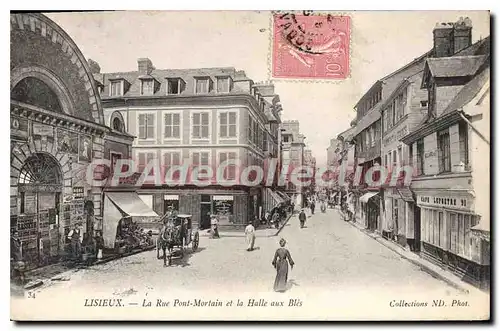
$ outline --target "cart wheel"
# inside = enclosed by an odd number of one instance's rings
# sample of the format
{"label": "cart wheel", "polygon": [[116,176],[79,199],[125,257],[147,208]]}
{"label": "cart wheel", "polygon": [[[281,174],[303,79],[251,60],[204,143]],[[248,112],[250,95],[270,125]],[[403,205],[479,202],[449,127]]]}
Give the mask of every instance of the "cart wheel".
{"label": "cart wheel", "polygon": [[193,251],[196,251],[198,249],[199,243],[199,234],[200,233],[196,232],[193,240],[192,247]]}

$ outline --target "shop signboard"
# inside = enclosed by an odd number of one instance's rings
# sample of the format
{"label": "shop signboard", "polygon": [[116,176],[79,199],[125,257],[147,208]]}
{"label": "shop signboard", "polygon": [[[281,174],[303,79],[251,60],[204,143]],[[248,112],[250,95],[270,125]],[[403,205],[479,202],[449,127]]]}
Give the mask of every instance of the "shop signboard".
{"label": "shop signboard", "polygon": [[29,124],[27,119],[18,118],[18,117],[11,116],[10,121],[10,128],[11,136],[22,139],[23,140],[27,140],[27,139],[29,135]]}
{"label": "shop signboard", "polygon": [[77,134],[73,132],[61,129],[57,129],[57,148],[59,152],[65,153],[73,155],[77,155],[78,153],[78,134]]}

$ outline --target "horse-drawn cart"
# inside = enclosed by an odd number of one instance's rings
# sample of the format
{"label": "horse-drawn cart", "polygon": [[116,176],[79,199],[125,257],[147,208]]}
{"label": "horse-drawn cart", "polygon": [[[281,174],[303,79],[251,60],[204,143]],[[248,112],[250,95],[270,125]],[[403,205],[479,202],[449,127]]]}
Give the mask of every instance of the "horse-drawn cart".
{"label": "horse-drawn cart", "polygon": [[160,253],[160,248],[163,252],[163,256],[164,266],[168,266],[171,265],[173,255],[178,255],[175,253],[180,253],[180,258],[184,257],[185,250],[190,244],[192,247],[192,252],[197,251],[199,244],[199,233],[197,229],[193,229],[192,220],[192,215],[184,214],[173,215],[168,217],[165,225],[160,232],[157,239],[157,258],[161,260]]}

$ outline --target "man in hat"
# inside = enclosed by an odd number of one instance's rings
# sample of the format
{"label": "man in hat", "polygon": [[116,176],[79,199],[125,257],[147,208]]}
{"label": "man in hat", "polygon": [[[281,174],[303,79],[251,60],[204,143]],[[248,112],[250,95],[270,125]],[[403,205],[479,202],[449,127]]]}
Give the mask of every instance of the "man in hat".
{"label": "man in hat", "polygon": [[82,239],[80,227],[82,225],[79,223],[75,223],[73,227],[70,231],[67,236],[70,241],[71,245],[71,249],[72,259],[76,261],[80,257],[81,247],[81,241]]}
{"label": "man in hat", "polygon": [[305,220],[306,222],[307,217],[305,213],[304,208],[302,208],[299,215],[300,227],[303,228],[304,228]]}

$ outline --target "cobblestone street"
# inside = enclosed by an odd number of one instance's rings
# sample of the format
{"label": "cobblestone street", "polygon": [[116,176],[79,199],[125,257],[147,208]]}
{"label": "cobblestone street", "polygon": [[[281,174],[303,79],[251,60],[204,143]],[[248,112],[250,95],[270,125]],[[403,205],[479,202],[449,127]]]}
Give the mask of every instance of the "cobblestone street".
{"label": "cobblestone street", "polygon": [[[282,300],[288,304],[290,300],[299,300],[325,318],[394,318],[389,307],[396,302],[427,302],[426,314],[433,318],[441,316],[443,310],[432,308],[432,299],[446,300],[448,309],[461,309],[450,305],[453,300],[467,298],[479,315],[488,298],[473,298],[426,273],[418,267],[341,219],[337,210],[327,210],[326,214],[318,213],[307,219],[305,229],[300,229],[297,216],[292,217],[278,237],[257,237],[255,252],[247,252],[244,237],[223,237],[217,240],[202,236],[198,252],[186,254],[184,259],[176,258],[171,267],[163,267],[163,261],[157,260],[155,251],[149,251],[70,273],[69,281],[54,281],[51,285],[36,290],[36,300],[18,301],[22,305],[32,305],[46,312],[47,316],[54,312],[49,305],[59,305],[69,297],[76,310],[85,307],[90,299],[120,299],[128,310],[114,310],[116,318],[158,319],[158,305],[161,300],[179,300],[172,310],[166,311],[162,318],[169,319],[189,318],[194,311],[182,308],[180,301],[196,299],[226,302],[240,297],[246,306],[249,300]],[[289,273],[288,291],[284,294],[272,292],[275,272],[271,264],[274,252],[281,237],[286,238],[288,248],[296,264],[294,269]],[[258,313],[261,318],[278,318],[299,319],[307,314],[307,310],[271,310],[261,307]],[[229,310],[225,309],[213,314],[200,308],[196,311],[200,318],[212,319],[217,317],[246,318],[248,311],[234,307]],[[416,318],[422,312],[413,308],[396,308],[400,319]],[[99,318],[101,310],[84,309],[89,319]],[[133,307],[142,307],[149,299],[155,308],[134,310]],[[44,304],[37,307],[37,302]]]}
{"label": "cobblestone street", "polygon": [[189,247],[185,258],[174,258],[172,267],[163,267],[161,260],[156,260],[156,251],[150,251],[117,260],[73,273],[70,281],[56,283],[42,291],[49,293],[68,287],[72,290],[89,289],[113,293],[132,288],[138,291],[154,290],[163,292],[182,289],[199,290],[210,288],[214,290],[229,292],[271,292],[275,274],[271,262],[280,237],[285,238],[296,265],[290,275],[291,283],[290,293],[316,288],[331,289],[345,289],[354,287],[358,290],[371,290],[383,288],[406,292],[423,287],[428,291],[445,294],[456,291],[445,283],[432,277],[398,255],[341,220],[336,210],[328,210],[326,214],[317,213],[309,218],[304,229],[300,229],[297,216],[292,217],[278,237],[257,238],[255,251],[247,253],[244,238],[226,237],[216,240],[202,237],[198,251],[192,253]]}

